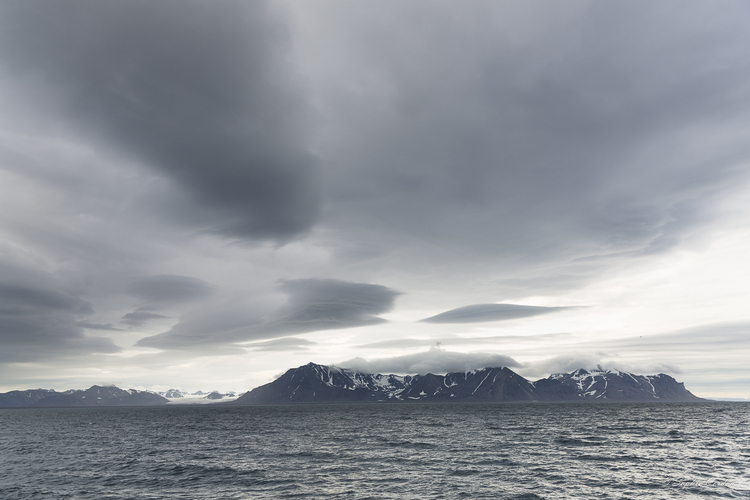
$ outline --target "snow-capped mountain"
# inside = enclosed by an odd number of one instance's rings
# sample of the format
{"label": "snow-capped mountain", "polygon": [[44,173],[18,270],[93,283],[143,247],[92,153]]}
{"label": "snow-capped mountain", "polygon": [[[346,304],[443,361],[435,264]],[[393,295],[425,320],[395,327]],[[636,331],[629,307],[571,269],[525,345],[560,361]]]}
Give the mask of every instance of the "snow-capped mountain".
{"label": "snow-capped mountain", "polygon": [[484,369],[440,375],[431,374],[410,376],[367,374],[333,366],[324,366],[310,363],[301,367],[289,370],[275,381],[252,390],[236,399],[235,404],[327,403],[346,402],[442,402],[561,401],[697,401],[702,400],[685,389],[683,384],[664,374],[649,376],[635,375],[615,370],[588,371],[580,369],[568,374],[556,374],[532,383],[506,367]]}
{"label": "snow-capped mountain", "polygon": [[159,392],[159,396],[160,395],[168,399],[173,399],[182,398],[190,395],[189,393],[181,391],[177,389],[172,388],[164,392]]}
{"label": "snow-capped mountain", "polygon": [[191,393],[187,391],[183,391],[176,389],[170,389],[159,394],[168,399],[168,403],[172,405],[184,405],[207,404],[219,402],[227,402],[232,401],[237,398],[237,394],[231,391],[224,393],[215,390],[210,392],[198,391]]}
{"label": "snow-capped mountain", "polygon": [[686,401],[699,399],[686,390],[683,383],[679,383],[673,378],[664,374],[646,376],[633,374],[616,370],[590,370],[579,369],[571,373],[554,374],[547,378],[536,381],[534,385],[538,392],[548,400],[571,400],[646,401],[652,400],[673,401]]}

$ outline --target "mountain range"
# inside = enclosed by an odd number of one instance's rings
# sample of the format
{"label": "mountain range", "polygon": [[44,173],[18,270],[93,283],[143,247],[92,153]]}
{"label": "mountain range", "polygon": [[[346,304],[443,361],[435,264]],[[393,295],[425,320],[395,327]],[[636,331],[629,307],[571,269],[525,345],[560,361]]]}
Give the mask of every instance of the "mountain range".
{"label": "mountain range", "polygon": [[44,389],[18,390],[0,394],[0,408],[23,407],[88,407],[131,406],[150,406],[167,404],[169,402],[166,398],[151,392],[132,389],[126,390],[111,386],[100,386],[96,385],[84,390],[70,390],[62,392]]}
{"label": "mountain range", "polygon": [[244,405],[263,404],[373,402],[499,402],[650,401],[702,401],[673,378],[664,374],[646,376],[613,370],[591,370],[579,369],[571,373],[554,374],[546,378],[532,382],[505,367],[490,368],[439,375],[432,374],[408,376],[359,373],[355,371],[333,366],[310,364],[291,369],[272,382],[249,391],[230,404]]}
{"label": "mountain range", "polygon": [[[272,382],[251,390],[225,405],[262,405],[306,403],[376,403],[381,402],[404,403],[501,402],[569,402],[592,401],[606,402],[645,401],[683,402],[705,400],[690,393],[682,384],[666,374],[645,376],[614,370],[591,370],[579,369],[570,373],[557,374],[532,382],[505,367],[487,368],[465,372],[420,375],[366,374],[343,368],[309,363],[300,367],[291,369]],[[59,392],[45,389],[14,391],[0,394],[0,408],[147,406],[174,404],[182,397],[200,395],[204,399],[218,401],[233,394],[221,394],[215,391],[205,396],[203,392],[190,394],[173,389],[160,394],[147,391],[125,390],[112,386],[95,386],[88,389]]]}

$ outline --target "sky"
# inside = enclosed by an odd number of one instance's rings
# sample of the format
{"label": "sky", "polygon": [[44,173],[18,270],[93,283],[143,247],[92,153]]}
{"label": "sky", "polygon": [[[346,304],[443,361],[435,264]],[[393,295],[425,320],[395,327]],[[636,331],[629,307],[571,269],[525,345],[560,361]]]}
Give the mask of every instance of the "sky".
{"label": "sky", "polygon": [[742,1],[445,1],[191,1],[11,0],[0,3],[0,391],[40,387],[61,390],[113,383],[121,388],[244,391],[268,382],[290,368],[311,362],[381,373],[439,373],[503,365],[530,379],[597,366],[642,374],[667,373],[703,397],[750,397],[750,93],[750,4]]}

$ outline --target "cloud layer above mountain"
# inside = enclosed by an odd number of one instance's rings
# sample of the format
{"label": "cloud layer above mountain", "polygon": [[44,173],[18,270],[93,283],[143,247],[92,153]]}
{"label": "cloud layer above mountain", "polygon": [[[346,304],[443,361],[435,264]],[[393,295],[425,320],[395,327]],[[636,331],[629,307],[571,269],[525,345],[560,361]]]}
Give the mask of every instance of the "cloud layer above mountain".
{"label": "cloud layer above mountain", "polygon": [[368,360],[359,357],[336,364],[340,366],[364,373],[401,374],[444,374],[448,372],[464,372],[487,367],[518,367],[523,366],[513,359],[505,355],[484,353],[464,353],[448,351],[440,349],[431,349],[425,352],[387,358],[380,358]]}

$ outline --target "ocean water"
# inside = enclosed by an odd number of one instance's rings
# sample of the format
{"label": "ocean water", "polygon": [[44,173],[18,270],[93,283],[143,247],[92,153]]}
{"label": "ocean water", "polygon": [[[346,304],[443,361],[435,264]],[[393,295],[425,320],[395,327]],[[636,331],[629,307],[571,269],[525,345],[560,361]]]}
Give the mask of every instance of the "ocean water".
{"label": "ocean water", "polygon": [[142,408],[0,409],[0,499],[274,499],[278,498],[329,499],[484,499],[635,499],[750,498],[750,404],[744,403],[626,404],[518,404],[368,405],[257,407],[177,406]]}

